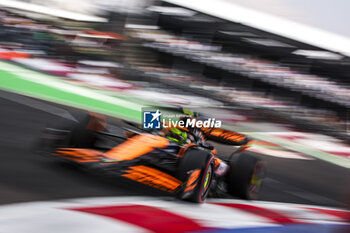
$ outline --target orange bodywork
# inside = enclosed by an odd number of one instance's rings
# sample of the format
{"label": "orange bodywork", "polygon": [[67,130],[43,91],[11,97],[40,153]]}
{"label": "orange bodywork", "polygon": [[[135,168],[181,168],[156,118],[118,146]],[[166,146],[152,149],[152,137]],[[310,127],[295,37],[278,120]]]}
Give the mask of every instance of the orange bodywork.
{"label": "orange bodywork", "polygon": [[73,148],[61,148],[54,153],[55,155],[69,159],[79,162],[99,162],[102,158],[111,160],[120,161],[131,160],[141,156],[150,152],[156,148],[164,148],[168,146],[169,142],[168,140],[162,137],[154,135],[148,134],[140,134],[142,135],[137,135],[120,144],[114,148],[104,153],[103,152],[91,149]]}
{"label": "orange bodywork", "polygon": [[223,129],[217,128],[205,128],[203,127],[202,129],[204,133],[206,133],[210,132],[210,136],[219,139],[224,140],[230,142],[243,142],[245,139],[246,141],[246,136],[243,135],[236,132],[231,131]]}
{"label": "orange bodywork", "polygon": [[196,186],[200,175],[201,170],[200,169],[196,169],[198,170],[193,171],[188,179],[188,181],[186,187],[184,191],[185,192],[193,190]]}
{"label": "orange bodywork", "polygon": [[[100,165],[116,163],[117,164],[121,161],[131,160],[148,153],[157,148],[164,148],[168,146],[169,142],[167,139],[159,136],[148,134],[140,134],[142,135],[137,135],[120,144],[114,148],[104,153],[103,152],[91,149],[73,148],[61,148],[54,152],[55,155],[74,161],[82,163],[98,162]],[[183,182],[170,175],[157,169],[142,165],[137,165],[126,168],[127,169],[121,176],[144,184],[161,190],[173,193],[179,188],[182,183]],[[105,162],[104,158],[112,162]]]}
{"label": "orange bodywork", "polygon": [[105,156],[110,159],[119,160],[121,161],[126,160],[131,160],[150,152],[156,148],[164,148],[168,146],[169,142],[167,139],[159,136],[148,134],[140,134],[142,135],[137,135],[129,139],[116,147],[105,153]]}
{"label": "orange bodywork", "polygon": [[103,153],[99,151],[91,149],[67,148],[61,148],[55,152],[55,155],[72,160],[78,162],[98,162],[103,157]]}
{"label": "orange bodywork", "polygon": [[172,192],[176,191],[176,190],[182,183],[181,181],[168,174],[153,168],[141,165],[137,166],[135,166],[128,168],[131,170],[126,170],[127,174],[122,175],[122,176],[133,180],[147,185],[164,191]]}
{"label": "orange bodywork", "polygon": [[220,164],[222,161],[222,160],[216,157],[214,158],[215,164],[215,168],[217,168]]}

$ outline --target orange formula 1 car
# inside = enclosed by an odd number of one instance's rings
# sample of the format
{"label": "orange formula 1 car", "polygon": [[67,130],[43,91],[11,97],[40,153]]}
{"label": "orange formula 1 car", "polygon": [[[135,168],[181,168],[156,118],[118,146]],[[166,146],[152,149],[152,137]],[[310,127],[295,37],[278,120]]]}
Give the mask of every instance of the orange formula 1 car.
{"label": "orange formula 1 car", "polygon": [[[125,123],[119,132],[113,133],[106,129],[106,121],[103,116],[93,113],[88,113],[77,123],[46,128],[40,141],[40,151],[52,155],[56,158],[75,163],[82,167],[95,172],[110,176],[121,176],[132,180],[173,194],[181,199],[196,202],[203,202],[209,194],[214,197],[230,195],[246,199],[254,199],[259,190],[263,177],[263,161],[249,154],[243,152],[246,147],[248,140],[245,136],[231,131],[214,128],[205,128],[188,131],[188,138],[186,143],[180,144],[171,140],[160,130],[145,131],[132,123]],[[220,155],[212,145],[207,140],[232,146],[232,152],[229,156]]]}

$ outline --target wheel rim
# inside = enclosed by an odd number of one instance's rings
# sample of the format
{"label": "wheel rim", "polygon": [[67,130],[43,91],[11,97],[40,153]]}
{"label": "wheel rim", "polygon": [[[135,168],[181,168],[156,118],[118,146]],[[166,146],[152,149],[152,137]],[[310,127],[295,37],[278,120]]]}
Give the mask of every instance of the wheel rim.
{"label": "wheel rim", "polygon": [[213,170],[212,166],[209,166],[209,167],[204,177],[203,187],[202,196],[203,197],[205,197],[209,189],[211,183],[212,173],[213,175]]}
{"label": "wheel rim", "polygon": [[254,172],[253,172],[248,191],[250,198],[255,199],[261,187],[263,178],[264,177],[263,164],[264,163],[260,162],[258,163],[257,163],[254,169]]}
{"label": "wheel rim", "polygon": [[205,178],[204,187],[204,189],[206,189],[208,185],[210,177],[211,174],[208,172]]}

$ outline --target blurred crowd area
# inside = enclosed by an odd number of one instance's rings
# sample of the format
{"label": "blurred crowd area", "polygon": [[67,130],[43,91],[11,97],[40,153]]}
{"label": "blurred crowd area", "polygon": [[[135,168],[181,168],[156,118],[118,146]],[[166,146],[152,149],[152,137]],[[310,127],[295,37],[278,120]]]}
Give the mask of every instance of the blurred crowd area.
{"label": "blurred crowd area", "polygon": [[[39,71],[52,74],[68,81],[118,95],[123,95],[183,106],[217,107],[240,110],[257,120],[279,119],[280,123],[286,118],[289,123],[294,121],[305,129],[305,125],[311,125],[309,129],[338,134],[343,138],[350,137],[348,111],[350,104],[350,86],[346,79],[337,77],[337,61],[341,56],[330,57],[330,67],[334,67],[334,72],[327,68],[327,72],[313,72],[313,62],[309,62],[308,66],[301,65],[307,60],[292,63],[283,61],[283,56],[262,56],[264,51],[243,48],[238,42],[227,43],[231,39],[221,40],[209,33],[203,33],[206,29],[179,30],[182,26],[173,20],[174,12],[168,17],[163,10],[170,6],[153,6],[149,4],[162,4],[159,2],[147,1],[140,12],[108,12],[104,15],[108,22],[100,23],[75,21],[3,8],[0,12],[0,58]],[[202,15],[191,16],[191,11],[185,11],[180,14],[190,17],[197,23],[212,23],[213,18]],[[274,42],[244,37],[245,42],[258,45]],[[274,53],[278,53],[279,45],[274,44]],[[233,32],[222,31],[227,35]],[[245,37],[250,33],[245,31]]]}

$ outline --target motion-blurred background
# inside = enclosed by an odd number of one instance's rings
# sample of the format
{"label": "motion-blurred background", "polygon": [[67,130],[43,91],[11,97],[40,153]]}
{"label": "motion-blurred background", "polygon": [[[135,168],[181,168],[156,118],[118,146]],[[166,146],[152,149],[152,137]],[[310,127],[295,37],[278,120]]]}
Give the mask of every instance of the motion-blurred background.
{"label": "motion-blurred background", "polygon": [[[349,118],[350,96],[350,33],[347,23],[349,19],[347,10],[350,6],[348,1],[340,0],[333,3],[329,1],[273,0],[248,1],[238,0],[162,0],[0,0],[0,69],[1,73],[0,84],[3,89],[17,92],[57,102],[57,96],[50,98],[50,91],[22,83],[4,79],[11,73],[32,82],[45,84],[45,74],[54,77],[55,83],[49,85],[67,89],[67,84],[97,93],[89,98],[103,95],[143,105],[168,108],[178,106],[196,109],[208,115],[224,120],[227,125],[254,138],[255,143],[250,150],[282,158],[308,158],[324,160],[333,165],[349,168],[350,148],[350,122]],[[94,102],[85,103],[84,107],[90,104],[94,110]],[[342,187],[342,202],[346,188]],[[73,88],[71,93],[81,94]],[[72,97],[72,101],[83,101]],[[28,70],[36,71],[35,75]]]}
{"label": "motion-blurred background", "polygon": [[233,1],[193,1],[185,4],[185,1],[166,1],[132,0],[125,1],[61,0],[39,1],[41,0],[13,1],[6,0],[2,3],[1,22],[1,58],[38,70],[60,76],[64,79],[118,92],[173,104],[200,106],[219,106],[223,105],[227,108],[245,111],[244,115],[255,118],[257,117],[292,124],[304,130],[316,131],[345,140],[349,140],[349,125],[348,112],[350,95],[348,78],[350,66],[346,41],[349,34],[346,25],[346,1],[339,1],[330,8],[328,1],[321,1],[305,3],[301,1]]}
{"label": "motion-blurred background", "polygon": [[[225,126],[246,134],[254,139],[250,151],[265,155],[270,165],[270,175],[262,200],[319,204],[333,206],[346,207],[350,160],[350,121],[349,117],[350,99],[350,60],[349,1],[259,0],[48,0],[0,0],[0,88],[46,100],[94,110],[113,115],[112,104],[123,106],[131,111],[117,110],[115,116],[138,120],[140,109],[136,113],[130,110],[137,105],[167,109],[180,106],[192,109],[225,121]],[[50,105],[43,105],[0,92],[2,120],[0,124],[3,134],[0,138],[1,147],[8,152],[8,161],[13,160],[13,167],[17,167],[16,156],[20,157],[29,152],[18,145],[31,140],[45,121],[54,119],[10,104],[6,100],[24,103],[36,109],[47,111],[57,115],[62,115]],[[70,193],[64,189],[54,192],[49,179],[58,175],[49,166],[45,172],[56,175],[41,175],[48,179],[44,191],[36,187],[34,178],[27,184],[25,171],[31,171],[23,161],[23,189],[26,193],[18,196],[18,190],[0,193],[4,198],[0,203],[70,197],[129,194],[129,187],[116,191],[106,186],[99,190],[100,183],[82,178],[81,192],[76,190]],[[0,180],[0,188],[4,182],[11,188],[13,184],[6,179],[13,170],[0,170],[4,176]],[[58,177],[63,187],[73,175],[65,172],[66,178]],[[72,191],[76,184],[71,183]]]}

